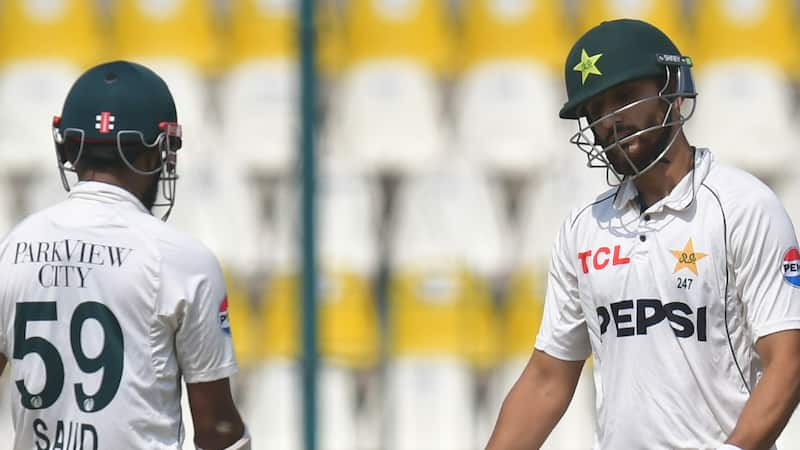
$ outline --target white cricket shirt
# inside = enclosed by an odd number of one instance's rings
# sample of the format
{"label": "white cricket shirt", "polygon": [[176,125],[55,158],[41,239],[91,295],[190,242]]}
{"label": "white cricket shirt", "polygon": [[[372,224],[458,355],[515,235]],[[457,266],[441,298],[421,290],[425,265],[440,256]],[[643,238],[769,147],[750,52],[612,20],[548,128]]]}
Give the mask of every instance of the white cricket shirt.
{"label": "white cricket shirt", "polygon": [[549,273],[544,318],[534,347],[563,360],[582,360],[593,354],[597,395],[598,429],[596,449],[716,449],[728,436],[760,375],[761,366],[753,345],[760,337],[783,330],[800,328],[800,255],[791,221],[773,192],[750,174],[714,162],[710,150],[697,149],[694,169],[666,197],[641,213],[634,184],[629,182],[602,195],[594,203],[574,211],[563,225],[555,244]]}
{"label": "white cricket shirt", "polygon": [[124,449],[149,450],[181,449],[182,439],[180,400],[181,374],[187,383],[211,381],[228,377],[237,371],[228,323],[226,294],[222,273],[214,256],[203,246],[150,215],[131,193],[109,184],[83,181],[73,188],[65,201],[27,218],[0,242],[0,350],[9,360],[15,434],[14,450],[61,448],[91,450]]}

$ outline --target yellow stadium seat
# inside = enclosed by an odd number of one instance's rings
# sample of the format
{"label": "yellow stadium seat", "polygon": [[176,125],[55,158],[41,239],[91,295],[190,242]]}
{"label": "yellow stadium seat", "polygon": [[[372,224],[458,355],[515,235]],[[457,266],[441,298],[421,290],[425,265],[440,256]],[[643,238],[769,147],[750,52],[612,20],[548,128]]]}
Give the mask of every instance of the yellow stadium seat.
{"label": "yellow stadium seat", "polygon": [[798,40],[800,36],[797,31],[798,19],[795,2],[791,0],[732,1],[728,0],[704,0],[697,2],[693,15],[693,26],[696,31],[694,38],[697,50],[693,56],[699,67],[725,60],[764,60],[777,66],[788,73],[797,76]]}
{"label": "yellow stadium seat", "polygon": [[7,0],[0,3],[0,61],[3,65],[15,62],[35,60],[57,60],[66,61],[82,67],[88,67],[100,61],[102,56],[94,5],[91,0],[59,0],[42,2],[22,0]]}
{"label": "yellow stadium seat", "polygon": [[578,9],[580,13],[578,19],[580,35],[597,25],[602,21],[623,18],[634,18],[643,20],[656,26],[669,36],[681,51],[691,55],[687,35],[686,23],[680,1],[672,0],[582,0]]}
{"label": "yellow stadium seat", "polygon": [[486,283],[463,270],[428,271],[422,270],[409,270],[396,273],[390,283],[389,327],[390,353],[393,358],[421,356],[450,357],[464,358],[478,367],[485,368],[495,363],[497,347],[496,323],[490,294]]}
{"label": "yellow stadium seat", "polygon": [[297,20],[293,2],[276,1],[236,0],[231,3],[231,12],[226,34],[224,58],[227,69],[220,84],[220,111],[223,127],[223,138],[238,161],[248,168],[252,175],[267,175],[282,174],[291,170],[296,152],[296,138],[299,114],[297,110],[298,85],[297,46]]}
{"label": "yellow stadium seat", "polygon": [[533,345],[542,319],[544,307],[544,296],[545,272],[528,267],[524,267],[517,270],[511,277],[509,283],[508,294],[503,304],[502,325],[502,353],[504,359],[522,358],[527,359],[533,350]]}
{"label": "yellow stadium seat", "polygon": [[438,73],[445,73],[451,66],[451,52],[452,46],[450,29],[444,9],[446,3],[436,0],[355,0],[349,2],[345,13],[346,61],[349,66],[367,61],[387,59],[411,59]]}
{"label": "yellow stadium seat", "polygon": [[230,27],[228,50],[226,54],[226,62],[232,65],[256,59],[287,59],[293,57],[296,52],[296,15],[293,2],[244,0],[236,0],[231,2]]}
{"label": "yellow stadium seat", "polygon": [[258,322],[259,317],[254,314],[246,287],[234,276],[230,273],[225,273],[225,278],[227,289],[229,320],[238,363],[245,368],[252,366],[259,358],[259,350],[257,330],[260,328]]}
{"label": "yellow stadium seat", "polygon": [[524,177],[546,165],[551,149],[561,145],[563,137],[562,124],[554,113],[564,101],[560,78],[571,35],[563,0],[468,0],[465,5],[463,33],[459,64],[462,71],[454,93],[454,123],[459,149],[474,158],[485,168],[502,176]]}
{"label": "yellow stadium seat", "polygon": [[[272,59],[293,59],[297,57],[298,35],[296,12],[291,2],[268,2],[252,0],[237,0],[232,2],[226,42],[225,62],[230,66],[253,60]],[[316,15],[317,19],[317,54],[320,67],[327,72],[337,69],[341,64],[343,40],[342,21],[331,1],[319,1],[317,5]]]}
{"label": "yellow stadium seat", "polygon": [[[715,159],[737,166],[754,173],[767,182],[773,182],[789,174],[795,157],[795,146],[786,144],[798,141],[798,133],[795,121],[796,110],[792,78],[800,75],[797,68],[799,46],[798,41],[796,5],[792,0],[736,1],[707,0],[697,3],[693,19],[697,52],[693,55],[698,68],[695,78],[698,94],[696,113],[687,128],[694,141],[715,151]],[[751,150],[755,148],[770,148],[770,158],[764,158]]]}
{"label": "yellow stadium seat", "polygon": [[[298,34],[296,13],[293,2],[271,2],[251,0],[236,0],[231,3],[231,11],[228,27],[230,32],[226,33],[224,58],[226,65],[232,66],[253,61],[266,60],[296,60],[298,45]],[[343,54],[343,38],[342,21],[336,11],[332,1],[319,1],[317,5],[316,49],[319,67],[324,73],[333,74],[341,68]]]}
{"label": "yellow stadium seat", "polygon": [[337,76],[343,70],[345,63],[345,38],[344,21],[341,14],[337,9],[336,0],[322,0],[317,2],[318,7],[317,12],[317,33],[316,48],[318,65],[321,71],[325,74],[332,77]]}
{"label": "yellow stadium seat", "polygon": [[118,0],[113,10],[113,29],[114,45],[111,51],[115,57],[137,60],[175,59],[189,63],[197,67],[210,70],[217,61],[219,48],[212,21],[211,1],[205,0]]}
{"label": "yellow stadium seat", "polygon": [[270,281],[264,293],[260,306],[260,311],[263,334],[262,338],[264,357],[269,358],[295,359],[299,357],[301,345],[300,324],[298,323],[300,311],[300,301],[296,284],[298,278],[292,274],[276,274]]}
{"label": "yellow stadium seat", "polygon": [[533,60],[541,62],[550,68],[560,71],[568,49],[569,30],[562,0],[513,0],[507,1],[485,0],[467,0],[465,4],[461,59],[461,66],[465,68],[488,61],[497,60]]}
{"label": "yellow stadium seat", "polygon": [[94,3],[88,0],[60,0],[46,1],[8,0],[0,2],[0,106],[0,129],[4,130],[0,138],[0,165],[5,169],[0,176],[0,183],[5,183],[10,175],[25,177],[16,183],[27,186],[22,192],[4,192],[5,201],[18,206],[7,208],[3,215],[15,215],[1,220],[15,221],[41,207],[50,205],[64,197],[63,188],[52,182],[52,153],[43,149],[52,148],[52,136],[46,131],[54,116],[60,111],[67,92],[82,70],[100,61],[102,52]]}
{"label": "yellow stadium seat", "polygon": [[[330,273],[319,279],[319,355],[328,361],[347,367],[362,368],[373,366],[377,362],[379,345],[377,317],[368,281],[350,273]],[[280,358],[295,359],[299,357],[301,350],[300,317],[300,292],[298,288],[298,278],[294,273],[275,276],[266,292],[262,306],[264,356],[268,358]]]}

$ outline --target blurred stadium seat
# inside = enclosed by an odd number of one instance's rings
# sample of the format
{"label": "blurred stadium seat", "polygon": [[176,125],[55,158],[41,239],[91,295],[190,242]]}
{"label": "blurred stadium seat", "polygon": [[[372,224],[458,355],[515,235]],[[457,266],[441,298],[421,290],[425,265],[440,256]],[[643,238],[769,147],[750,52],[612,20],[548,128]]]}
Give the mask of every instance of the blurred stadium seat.
{"label": "blurred stadium seat", "polygon": [[82,69],[98,60],[101,52],[97,18],[90,2],[83,0],[67,0],[51,2],[39,2],[20,0],[9,0],[0,3],[0,106],[0,164],[4,169],[4,176],[12,176],[26,187],[15,192],[19,197],[14,199],[20,206],[12,220],[19,220],[19,216],[52,204],[64,197],[64,191],[57,174],[55,154],[50,129],[54,115],[59,115],[67,91]]}
{"label": "blurred stadium seat", "polygon": [[296,135],[298,130],[297,85],[298,71],[296,60],[295,34],[297,25],[293,8],[294,2],[242,0],[232,2],[228,38],[229,45],[226,49],[226,64],[229,68],[222,79],[219,97],[225,144],[250,171],[274,176],[288,174],[294,162]]}
{"label": "blurred stadium seat", "polygon": [[397,59],[361,64],[358,68],[347,71],[337,85],[337,90],[331,93],[332,102],[326,128],[324,147],[328,153],[360,162],[365,172],[392,173],[406,173],[421,170],[444,151],[450,137],[443,116],[443,99],[436,78],[423,66],[412,60]]}
{"label": "blurred stadium seat", "polygon": [[554,112],[560,108],[562,101],[559,79],[560,67],[568,46],[566,15],[561,2],[556,0],[540,1],[516,0],[507,1],[472,0],[465,2],[462,45],[462,70],[454,95],[454,114],[459,148],[475,157],[485,169],[505,175],[526,176],[546,163],[546,157],[562,139],[563,124]]}
{"label": "blurred stadium seat", "polygon": [[0,381],[0,437],[3,437],[3,441],[9,443],[13,442],[14,432],[11,410],[12,407],[11,402],[16,388],[15,384],[11,382],[10,377],[11,370],[6,370]]}
{"label": "blurred stadium seat", "polygon": [[[320,301],[320,355],[322,359],[320,378],[320,444],[323,449],[355,449],[358,414],[356,402],[356,371],[373,368],[378,361],[380,343],[376,307],[371,282],[378,260],[375,224],[377,205],[370,184],[365,177],[354,174],[351,168],[338,161],[327,161],[323,166],[319,187],[319,249],[321,270],[318,286]],[[294,179],[284,181],[278,196],[277,209],[283,213],[278,219],[281,223],[277,226],[278,253],[275,271],[262,301],[264,361],[256,372],[272,378],[286,376],[286,364],[280,361],[297,361],[300,356],[300,301],[299,252],[298,195]],[[265,425],[265,432],[271,435],[269,443],[280,449],[278,442],[295,442],[291,438],[281,436],[300,433],[291,421]],[[261,410],[270,405],[271,391],[259,390],[263,393],[256,410],[248,410],[260,422],[267,419],[263,414],[272,414]],[[299,404],[301,391],[295,390],[295,399]]]}
{"label": "blurred stadium seat", "polygon": [[795,173],[790,173],[778,182],[774,188],[781,199],[793,223],[796,233],[800,235],[800,181]]}
{"label": "blurred stadium seat", "polygon": [[255,367],[249,377],[247,393],[241,406],[242,417],[251,425],[250,432],[254,442],[258,442],[261,447],[269,449],[296,450],[302,449],[302,374],[299,361],[281,358],[272,358]]}
{"label": "blurred stadium seat", "polygon": [[388,331],[389,350],[386,377],[387,412],[386,448],[397,449],[433,448],[442,449],[464,449],[474,445],[474,426],[476,419],[476,370],[491,368],[497,357],[497,326],[490,283],[506,273],[509,255],[507,223],[486,176],[464,159],[455,157],[441,160],[439,164],[404,181],[400,188],[395,215],[390,223]]}
{"label": "blurred stadium seat", "polygon": [[389,261],[392,267],[413,267],[423,264],[445,264],[449,267],[464,267],[471,272],[487,280],[495,280],[507,273],[511,257],[510,226],[504,210],[500,194],[490,181],[488,175],[468,157],[454,153],[429,166],[425,171],[411,177],[401,184],[395,214],[390,220],[391,234]]}
{"label": "blurred stadium seat", "polygon": [[15,224],[14,203],[14,195],[15,190],[10,180],[3,176],[4,177],[0,177],[0,236],[5,236]]}
{"label": "blurred stadium seat", "polygon": [[390,360],[387,364],[385,377],[386,393],[385,399],[387,422],[384,449],[389,450],[460,450],[473,448],[475,397],[474,383],[467,362],[459,359],[410,357]]}
{"label": "blurred stadium seat", "polygon": [[331,153],[344,155],[362,163],[365,170],[402,173],[423,168],[445,149],[449,135],[443,115],[443,100],[437,77],[450,69],[451,47],[450,36],[443,3],[433,0],[353,0],[345,9],[344,70],[335,85],[326,130],[325,146]]}
{"label": "blurred stadium seat", "polygon": [[370,62],[400,59],[408,59],[438,74],[446,73],[452,68],[452,37],[451,23],[443,2],[432,0],[354,0],[344,5],[345,51],[345,63],[351,68]]}
{"label": "blurred stadium seat", "polygon": [[751,171],[768,181],[779,176],[798,149],[797,140],[795,101],[791,78],[797,75],[798,41],[796,5],[789,0],[735,1],[708,0],[697,4],[694,15],[696,62],[698,66],[696,85],[699,93],[696,116],[688,125],[689,136],[696,145],[710,147],[718,159]]}
{"label": "blurred stadium seat", "polygon": [[[685,5],[690,2],[671,0],[578,0],[577,17],[579,35],[588,30],[602,21],[616,19],[624,17],[641,19],[653,24],[666,33],[675,43],[682,52],[690,54],[687,46],[692,46],[688,34]],[[701,3],[706,0],[699,0]]]}
{"label": "blurred stadium seat", "polygon": [[[321,159],[317,216],[320,308],[319,441],[322,449],[396,450],[475,449],[484,447],[502,401],[530,355],[542,313],[547,266],[556,232],[570,210],[606,190],[602,171],[587,171],[583,155],[567,143],[572,123],[556,119],[563,99],[562,66],[569,44],[581,32],[603,20],[625,16],[643,18],[662,28],[697,65],[694,72],[699,96],[697,115],[687,125],[690,142],[713,149],[717,158],[756,172],[777,190],[800,232],[800,184],[792,174],[795,141],[798,17],[794,0],[350,0],[317,0],[317,38],[320,104],[317,116]],[[200,239],[217,254],[226,271],[232,327],[242,374],[233,381],[258,449],[302,450],[300,337],[299,206],[296,139],[298,90],[295,0],[112,0],[5,0],[0,5],[0,237],[23,214],[62,198],[49,130],[52,116],[59,113],[68,88],[82,69],[107,58],[126,58],[151,66],[165,78],[175,96],[185,137],[179,160],[178,202],[171,222]],[[586,449],[592,445],[594,391],[588,362],[573,403],[544,449]],[[399,175],[397,196],[380,197],[385,174]],[[796,418],[778,442],[786,449],[800,441]],[[522,183],[523,189],[500,192],[498,178]],[[10,434],[10,417],[0,421],[0,450]],[[380,323],[377,310],[385,296],[387,320]],[[2,395],[0,411],[8,412],[8,395]],[[191,439],[192,425],[185,408],[187,435]]]}

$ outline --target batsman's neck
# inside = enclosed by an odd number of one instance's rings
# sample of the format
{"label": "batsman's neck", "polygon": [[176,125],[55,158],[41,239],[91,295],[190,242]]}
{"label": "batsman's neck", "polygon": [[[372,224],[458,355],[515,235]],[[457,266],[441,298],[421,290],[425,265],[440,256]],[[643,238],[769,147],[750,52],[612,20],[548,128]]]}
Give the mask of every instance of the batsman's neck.
{"label": "batsman's neck", "polygon": [[646,173],[634,180],[641,202],[647,206],[652,205],[667,196],[672,190],[693,168],[694,152],[687,140],[682,130],[678,130],[679,134],[671,147],[663,157],[663,161],[657,164]]}

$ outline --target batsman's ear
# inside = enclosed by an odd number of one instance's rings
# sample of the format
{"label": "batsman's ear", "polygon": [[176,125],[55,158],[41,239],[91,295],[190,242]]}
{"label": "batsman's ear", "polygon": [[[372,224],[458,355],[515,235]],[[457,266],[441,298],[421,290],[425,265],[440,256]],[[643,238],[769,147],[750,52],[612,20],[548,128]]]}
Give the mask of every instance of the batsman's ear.
{"label": "batsman's ear", "polygon": [[61,116],[54,116],[52,122],[52,131],[53,139],[57,154],[59,160],[62,164],[67,162],[68,160],[65,150],[65,141],[64,137],[60,131],[59,127],[61,120]]}

